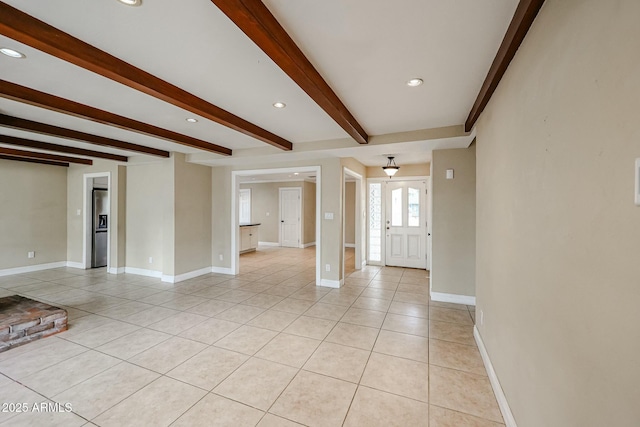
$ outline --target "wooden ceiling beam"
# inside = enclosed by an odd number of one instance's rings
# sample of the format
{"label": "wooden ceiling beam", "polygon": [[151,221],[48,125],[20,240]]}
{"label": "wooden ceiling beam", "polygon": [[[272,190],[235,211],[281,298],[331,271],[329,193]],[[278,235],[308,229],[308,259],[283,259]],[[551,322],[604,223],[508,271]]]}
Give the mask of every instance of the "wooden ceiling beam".
{"label": "wooden ceiling beam", "polygon": [[170,157],[170,153],[166,151],[108,138],[42,123],[16,117],[0,114],[0,127],[10,128],[45,135],[78,141],[91,144],[119,149],[149,155],[167,158]]}
{"label": "wooden ceiling beam", "polygon": [[27,158],[5,155],[0,155],[0,159],[14,161],[33,163],[65,167],[69,167],[69,163],[38,159]]}
{"label": "wooden ceiling beam", "polygon": [[465,131],[470,132],[491,98],[531,26],[544,2],[544,0],[520,0],[510,24],[479,93],[465,123]]}
{"label": "wooden ceiling beam", "polygon": [[4,135],[0,135],[0,143],[24,147],[37,148],[35,149],[73,154],[90,157],[99,158],[123,162],[128,162],[128,157],[114,154],[100,152],[79,148],[66,146],[16,137]]}
{"label": "wooden ceiling beam", "polygon": [[92,165],[93,161],[89,159],[80,158],[64,156],[46,153],[28,151],[13,149],[12,148],[0,147],[0,154],[17,157],[34,159],[38,159],[61,162],[70,163],[74,163],[88,165]]}
{"label": "wooden ceiling beam", "polygon": [[3,18],[0,22],[0,33],[8,37],[66,61],[176,106],[284,150],[292,150],[292,143],[190,93],[72,36],[0,1],[0,14]]}
{"label": "wooden ceiling beam", "polygon": [[261,0],[211,0],[215,5],[228,17],[259,47],[303,90],[336,122],[356,141],[361,144],[368,144],[368,135],[343,103],[268,9]]}
{"label": "wooden ceiling beam", "polygon": [[81,118],[150,136],[159,138],[187,146],[224,155],[232,155],[232,150],[198,139],[121,116],[83,104],[39,91],[0,79],[0,96],[9,99]]}

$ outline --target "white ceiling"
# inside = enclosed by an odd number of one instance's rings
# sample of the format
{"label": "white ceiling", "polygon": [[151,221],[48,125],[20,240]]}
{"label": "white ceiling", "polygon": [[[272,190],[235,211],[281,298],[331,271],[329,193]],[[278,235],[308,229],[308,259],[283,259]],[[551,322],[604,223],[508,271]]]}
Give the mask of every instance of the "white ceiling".
{"label": "white ceiling", "polygon": [[[431,149],[469,145],[471,137],[405,141],[395,145],[393,138],[382,145],[359,146],[209,0],[146,0],[141,7],[128,7],[114,0],[6,0],[8,4],[27,13],[294,143],[294,152],[283,152],[266,144],[0,35],[0,44],[26,53],[27,59],[12,59],[0,54],[0,78],[233,149],[241,159],[260,149],[277,158],[293,159],[311,155],[311,140],[324,155],[355,157],[368,165],[382,164],[385,154],[397,154],[399,163],[415,163],[429,160]],[[518,0],[404,0],[398,3],[378,0],[267,0],[263,1],[370,136],[383,135],[462,124],[470,110],[517,5]],[[238,161],[166,141],[0,98],[1,113],[171,151],[191,153],[205,164],[230,164]],[[1,134],[127,155],[134,153],[2,128]],[[405,83],[411,77],[421,77],[426,84],[410,89]],[[286,102],[287,108],[280,110],[271,107],[275,101]],[[199,123],[187,124],[186,117],[198,117]],[[323,141],[345,141],[340,145]]]}

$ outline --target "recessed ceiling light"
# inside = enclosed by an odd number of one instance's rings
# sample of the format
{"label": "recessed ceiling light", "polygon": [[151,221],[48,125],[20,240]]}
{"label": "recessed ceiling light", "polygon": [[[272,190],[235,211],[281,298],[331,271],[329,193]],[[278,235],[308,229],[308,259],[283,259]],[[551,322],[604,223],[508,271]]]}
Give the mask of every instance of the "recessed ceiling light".
{"label": "recessed ceiling light", "polygon": [[286,106],[286,104],[282,102],[275,102],[273,105],[273,107],[280,109],[285,108]]}
{"label": "recessed ceiling light", "polygon": [[1,48],[0,49],[0,53],[1,53],[12,58],[16,58],[20,59],[26,57],[26,55],[22,54],[22,53],[12,49],[4,47],[3,47]]}
{"label": "recessed ceiling light", "polygon": [[142,0],[117,0],[120,2],[126,5],[133,6],[140,6],[142,2]]}
{"label": "recessed ceiling light", "polygon": [[197,123],[198,121],[197,119],[193,118],[186,118],[185,120],[190,123]]}
{"label": "recessed ceiling light", "polygon": [[418,78],[412,78],[414,79],[410,79],[407,83],[408,86],[412,87],[416,87],[421,85],[424,83],[422,79]]}
{"label": "recessed ceiling light", "polygon": [[298,176],[300,174],[296,172],[296,173],[293,174],[296,176]]}

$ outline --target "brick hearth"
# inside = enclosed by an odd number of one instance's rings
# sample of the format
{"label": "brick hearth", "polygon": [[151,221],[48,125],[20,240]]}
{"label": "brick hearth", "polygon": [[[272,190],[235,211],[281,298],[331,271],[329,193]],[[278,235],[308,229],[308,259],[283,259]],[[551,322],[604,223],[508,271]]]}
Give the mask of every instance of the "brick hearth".
{"label": "brick hearth", "polygon": [[67,330],[67,314],[66,310],[20,296],[14,295],[8,297],[0,298],[0,353],[17,346]]}

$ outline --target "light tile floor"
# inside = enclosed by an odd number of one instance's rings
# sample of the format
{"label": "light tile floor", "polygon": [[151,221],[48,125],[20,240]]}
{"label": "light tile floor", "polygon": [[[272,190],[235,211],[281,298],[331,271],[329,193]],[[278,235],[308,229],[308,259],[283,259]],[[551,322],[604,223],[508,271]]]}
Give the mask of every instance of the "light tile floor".
{"label": "light tile floor", "polygon": [[[370,266],[357,272],[353,268],[353,251],[347,252],[347,277],[341,290],[315,287],[315,250],[265,248],[241,257],[241,274],[236,277],[211,274],[173,285],[135,275],[107,275],[104,270],[57,269],[0,278],[0,296],[20,294],[67,308],[70,318],[69,331],[0,354],[0,424],[10,426],[257,426],[375,426],[486,427],[504,424],[473,337],[474,308],[428,301],[428,271]],[[69,404],[72,412],[52,411],[54,403]]]}

